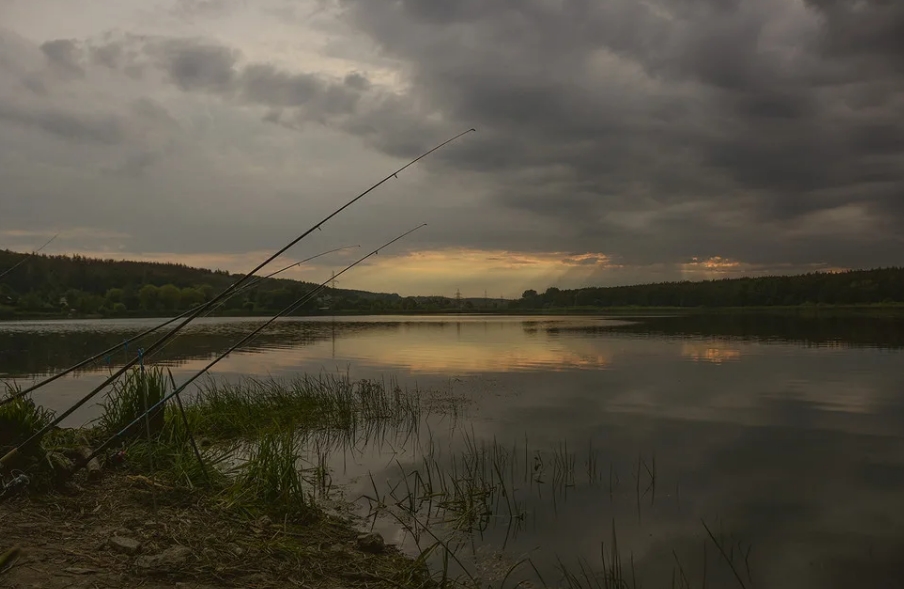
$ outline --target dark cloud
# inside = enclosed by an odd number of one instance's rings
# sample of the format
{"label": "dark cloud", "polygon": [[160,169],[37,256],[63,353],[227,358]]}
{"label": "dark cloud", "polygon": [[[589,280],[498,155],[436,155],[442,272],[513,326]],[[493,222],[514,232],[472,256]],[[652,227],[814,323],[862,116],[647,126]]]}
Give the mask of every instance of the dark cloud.
{"label": "dark cloud", "polygon": [[824,54],[833,58],[859,61],[861,65],[869,66],[866,71],[861,70],[861,75],[872,77],[884,64],[890,72],[901,74],[904,70],[904,4],[891,0],[805,0],[806,4],[824,16],[825,34],[820,40],[820,46]]}
{"label": "dark cloud", "polygon": [[[269,109],[262,119],[269,122],[304,121],[309,120],[339,124],[349,130],[358,129],[353,122],[346,122],[344,117],[356,113],[359,101],[364,94],[376,89],[365,74],[353,71],[342,78],[330,79],[319,74],[286,71],[266,63],[243,63],[240,52],[224,45],[200,39],[166,38],[139,39],[128,38],[92,47],[92,58],[95,63],[131,74],[141,75],[147,71],[148,59],[179,89],[186,92],[205,92],[239,104],[264,107]],[[374,108],[384,108],[387,99],[375,97],[385,103]]]}
{"label": "dark cloud", "polygon": [[206,91],[224,93],[232,89],[235,79],[235,67],[239,56],[238,52],[221,45],[182,39],[163,41],[154,47],[160,60],[160,65],[176,85],[181,89],[187,91]]}
{"label": "dark cloud", "polygon": [[85,72],[81,64],[82,54],[81,47],[75,41],[67,39],[60,39],[43,43],[40,48],[53,67],[64,73],[80,77],[84,76]]}
{"label": "dark cloud", "polygon": [[[904,130],[899,122],[904,111],[904,5],[895,2],[809,1],[807,11],[786,1],[680,2],[499,1],[444,3],[425,0],[389,1],[341,0],[348,19],[371,36],[387,54],[412,66],[415,94],[455,122],[479,127],[482,133],[446,159],[457,168],[495,174],[498,184],[496,200],[507,207],[531,211],[575,228],[578,238],[563,237],[569,244],[592,247],[594,241],[607,252],[634,261],[674,260],[694,251],[729,251],[746,260],[767,249],[779,258],[807,258],[812,262],[830,262],[826,241],[857,250],[844,258],[855,265],[870,265],[873,250],[898,244],[880,218],[892,210],[904,224]],[[855,204],[878,218],[872,235],[791,237],[793,227],[814,215]],[[641,229],[603,220],[611,212],[649,213],[658,220]],[[769,224],[774,233],[718,225],[717,217],[727,210],[742,212],[749,226]],[[690,202],[699,203],[692,223],[662,214],[668,208]],[[639,255],[631,235],[655,235]],[[538,180],[537,169],[557,169],[557,173]],[[405,133],[384,125],[384,134]],[[410,145],[413,154],[423,143]]]}
{"label": "dark cloud", "polygon": [[250,103],[279,108],[294,107],[304,107],[310,111],[327,114],[347,113],[353,111],[359,96],[360,89],[366,88],[366,78],[353,78],[350,83],[331,83],[317,76],[309,74],[289,74],[269,65],[253,64],[244,69],[238,81],[241,98]]}
{"label": "dark cloud", "polygon": [[94,63],[112,69],[120,68],[124,53],[123,48],[119,43],[109,43],[92,48],[91,53],[91,57]]}

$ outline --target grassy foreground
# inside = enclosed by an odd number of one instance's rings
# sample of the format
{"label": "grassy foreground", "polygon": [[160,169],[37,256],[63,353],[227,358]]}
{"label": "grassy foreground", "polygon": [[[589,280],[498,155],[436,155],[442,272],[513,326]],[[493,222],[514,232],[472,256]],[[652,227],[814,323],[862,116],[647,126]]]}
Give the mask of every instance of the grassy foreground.
{"label": "grassy foreground", "polygon": [[[102,476],[83,469],[73,477],[68,476],[80,448],[93,447],[125,427],[172,388],[172,380],[164,371],[132,372],[105,398],[103,415],[88,428],[53,431],[3,478],[22,472],[31,480],[27,488],[0,502],[0,525],[4,530],[0,554],[16,543],[22,549],[13,562],[0,564],[0,582],[21,586],[63,587],[82,576],[87,586],[169,586],[178,581],[192,586],[281,587],[430,587],[436,584],[423,561],[408,558],[373,537],[359,537],[350,516],[328,512],[319,500],[328,473],[321,463],[302,459],[305,436],[318,432],[337,443],[349,443],[376,427],[417,428],[422,410],[418,396],[381,382],[352,380],[337,376],[305,377],[288,381],[247,380],[234,385],[208,381],[193,398],[186,400],[184,417],[176,403],[132,426],[104,458]],[[48,423],[52,416],[26,398],[0,408],[0,452],[11,447]]]}

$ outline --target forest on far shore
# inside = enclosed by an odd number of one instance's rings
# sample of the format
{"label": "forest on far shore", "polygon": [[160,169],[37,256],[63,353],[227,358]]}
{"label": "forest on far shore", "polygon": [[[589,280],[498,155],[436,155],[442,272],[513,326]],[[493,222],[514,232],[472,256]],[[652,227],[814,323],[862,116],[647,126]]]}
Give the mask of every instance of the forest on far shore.
{"label": "forest on far shore", "polygon": [[[843,272],[676,282],[610,287],[590,287],[567,290],[549,286],[543,293],[527,289],[519,299],[510,300],[435,296],[406,296],[327,287],[298,310],[296,314],[339,313],[532,312],[604,309],[624,307],[703,308],[812,306],[817,305],[869,305],[904,303],[904,268],[886,268]],[[179,264],[105,260],[74,256],[30,255],[0,249],[0,274],[24,261],[0,280],[0,317],[35,316],[132,316],[173,314],[204,303],[241,277],[224,271],[194,268]],[[230,299],[218,311],[219,315],[274,314],[311,291],[318,285],[294,280],[272,278]]]}

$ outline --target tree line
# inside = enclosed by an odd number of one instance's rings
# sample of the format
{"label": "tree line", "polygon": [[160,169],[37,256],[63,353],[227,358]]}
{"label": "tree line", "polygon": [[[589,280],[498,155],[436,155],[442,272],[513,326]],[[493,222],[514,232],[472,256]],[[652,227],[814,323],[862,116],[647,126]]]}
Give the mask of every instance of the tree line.
{"label": "tree line", "polygon": [[[105,260],[76,256],[33,255],[0,281],[0,317],[79,315],[124,316],[168,314],[189,309],[210,300],[242,276],[223,271],[194,268],[182,264]],[[272,278],[228,300],[219,310],[219,314],[274,314],[312,291],[317,285],[296,280]],[[340,310],[364,312],[379,312],[412,304],[396,294],[385,294],[339,289],[326,288],[317,296],[299,309],[299,313],[313,313],[325,310]],[[29,255],[0,249],[0,272],[14,266]]]}
{"label": "tree line", "polygon": [[904,268],[881,268],[830,273],[819,272],[800,275],[733,278],[691,282],[687,281],[612,287],[596,287],[567,290],[551,287],[541,294],[534,290],[525,291],[520,300],[514,301],[511,307],[521,309],[545,309],[585,307],[622,307],[627,306],[691,308],[800,306],[805,305],[852,305],[904,303]]}
{"label": "tree line", "polygon": [[[676,282],[611,287],[592,287],[569,290],[550,287],[543,293],[527,289],[520,299],[509,301],[473,298],[465,299],[440,296],[403,297],[393,294],[327,288],[298,310],[299,314],[334,313],[533,312],[547,310],[573,310],[635,306],[693,308],[904,303],[904,268],[883,268],[843,272]],[[0,249],[0,274],[25,259],[25,263],[0,279],[0,317],[31,316],[127,316],[172,314],[205,303],[241,277],[225,271],[194,268],[181,264],[105,260],[76,256],[29,255]],[[294,280],[273,278],[228,300],[217,313],[229,315],[274,314],[315,289],[316,285]]]}

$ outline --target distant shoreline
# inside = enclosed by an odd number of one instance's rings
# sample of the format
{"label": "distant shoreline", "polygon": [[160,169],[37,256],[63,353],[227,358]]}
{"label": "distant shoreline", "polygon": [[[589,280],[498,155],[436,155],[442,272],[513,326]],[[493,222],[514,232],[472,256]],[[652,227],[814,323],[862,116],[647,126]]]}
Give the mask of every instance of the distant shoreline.
{"label": "distant shoreline", "polygon": [[[904,303],[874,303],[851,305],[812,304],[790,306],[676,307],[635,306],[488,310],[473,309],[460,312],[445,310],[428,311],[416,310],[358,311],[345,311],[293,314],[287,317],[352,317],[375,316],[575,316],[613,315],[622,316],[640,316],[665,313],[680,315],[749,314],[771,313],[817,315],[857,314],[904,315]],[[173,317],[172,313],[131,312],[133,313],[109,314],[16,313],[0,316],[0,322],[40,320],[86,319],[163,319]],[[221,313],[215,316],[224,318],[257,317],[272,317],[278,310],[259,312]]]}

